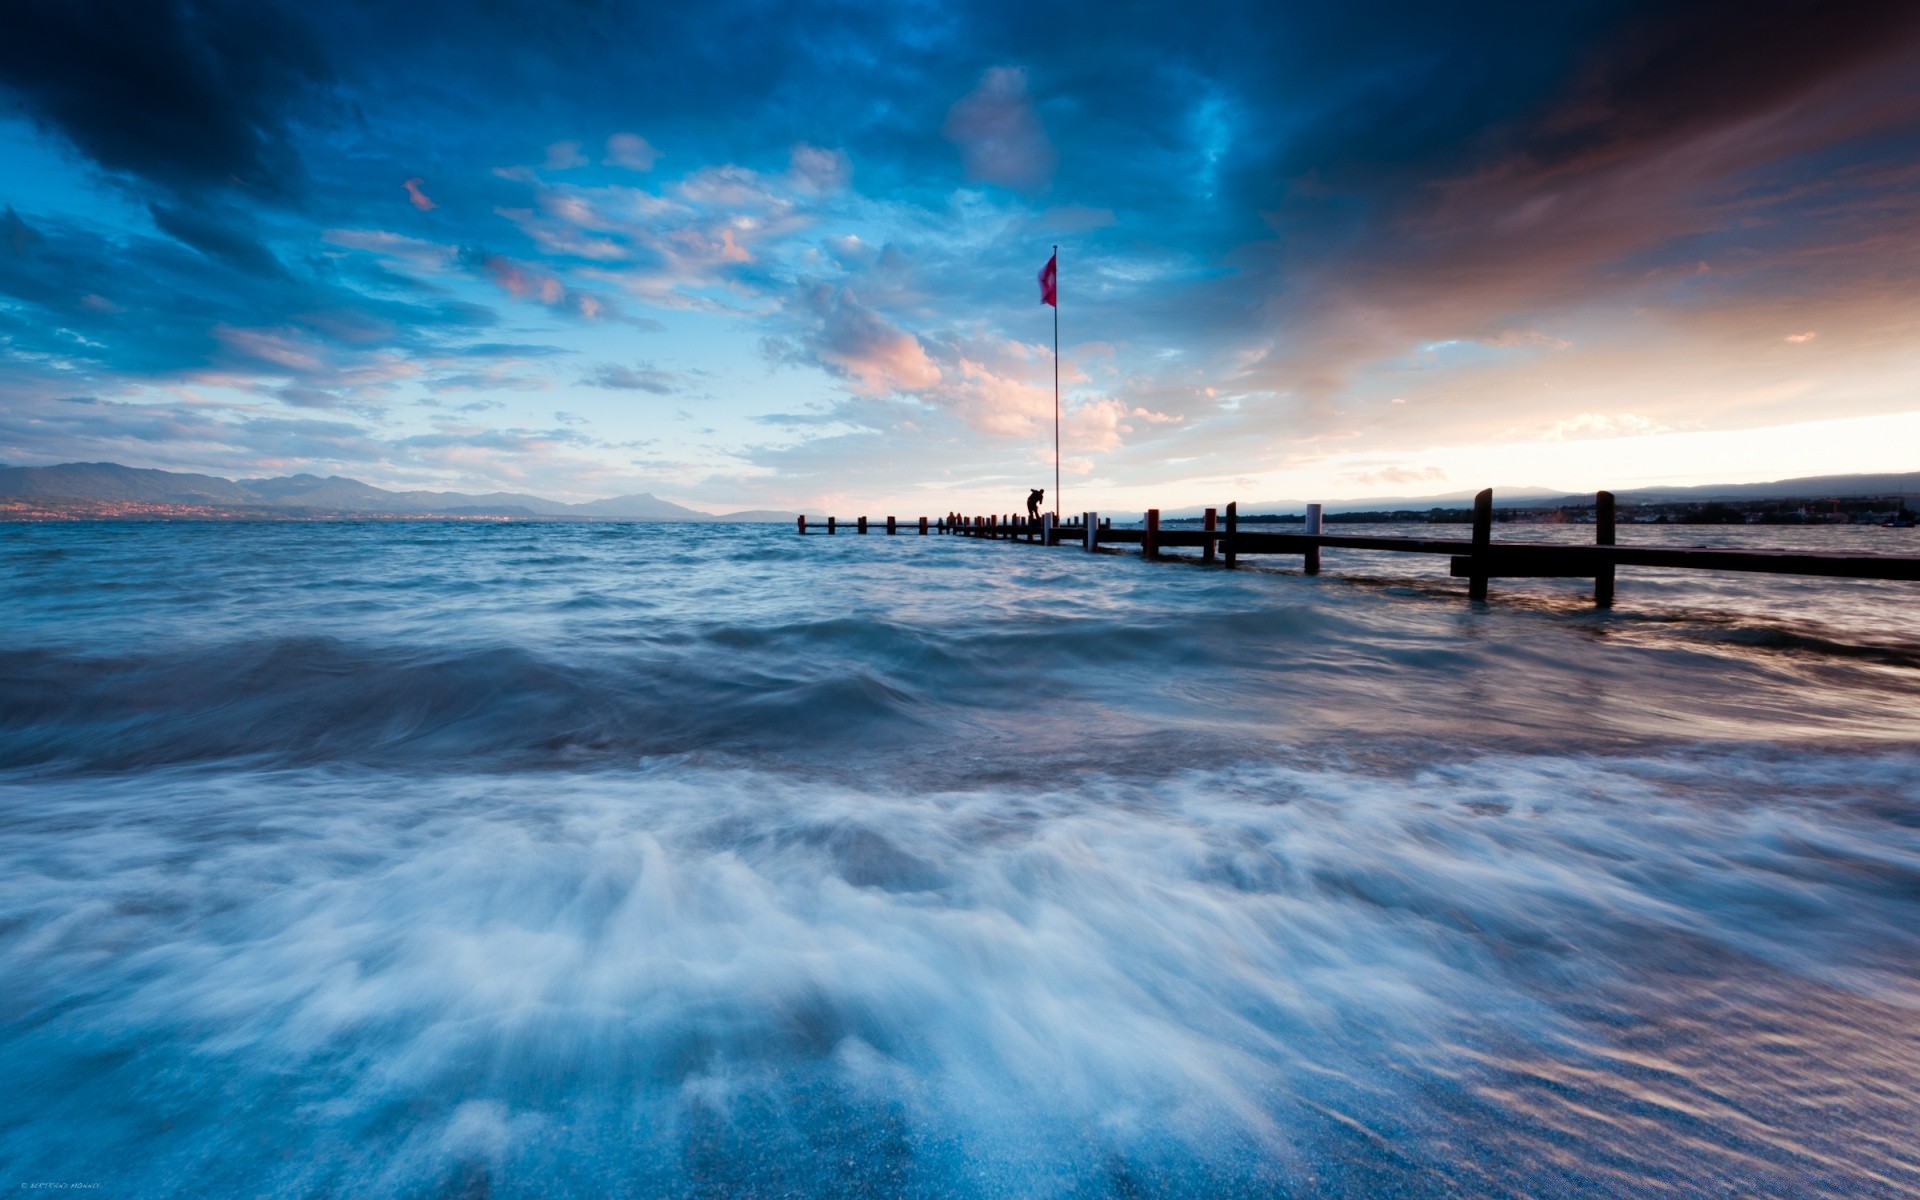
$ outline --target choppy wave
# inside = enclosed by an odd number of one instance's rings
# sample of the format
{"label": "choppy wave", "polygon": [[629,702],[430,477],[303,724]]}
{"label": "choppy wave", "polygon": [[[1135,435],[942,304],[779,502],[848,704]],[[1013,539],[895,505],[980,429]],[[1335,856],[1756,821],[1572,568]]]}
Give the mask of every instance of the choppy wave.
{"label": "choppy wave", "polygon": [[1188,569],[943,539],[824,539],[583,527],[331,527],[29,529],[0,550],[0,1072],[0,1185],[68,1181],[127,1195],[1593,1196],[1735,1194],[1886,1196],[1920,1193],[1920,1052],[1911,1033],[1920,1014],[1920,683],[1894,630],[1906,611],[1879,592],[1848,593],[1793,627],[1709,583],[1596,615],[1545,589],[1476,611],[1440,589]]}

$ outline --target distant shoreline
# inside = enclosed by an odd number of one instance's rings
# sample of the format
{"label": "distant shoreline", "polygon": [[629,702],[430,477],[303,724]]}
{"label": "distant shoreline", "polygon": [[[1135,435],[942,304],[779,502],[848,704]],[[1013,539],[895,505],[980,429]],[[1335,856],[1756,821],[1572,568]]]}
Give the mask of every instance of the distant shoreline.
{"label": "distant shoreline", "polygon": [[157,523],[178,522],[215,523],[369,523],[574,524],[678,524],[701,525],[751,524],[785,525],[790,518],[758,518],[731,520],[724,517],[662,518],[498,512],[445,512],[246,508],[200,505],[175,505],[123,502],[53,502],[41,500],[0,500],[0,524],[63,524],[121,522]]}

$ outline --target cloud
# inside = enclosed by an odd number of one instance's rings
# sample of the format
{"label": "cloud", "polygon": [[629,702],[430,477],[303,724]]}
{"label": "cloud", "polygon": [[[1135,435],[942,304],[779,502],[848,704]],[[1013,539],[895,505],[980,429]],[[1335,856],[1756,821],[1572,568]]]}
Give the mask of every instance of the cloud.
{"label": "cloud", "polygon": [[1542,441],[1558,441],[1639,435],[1666,431],[1668,427],[1647,417],[1631,413],[1607,414],[1586,412],[1551,423],[1539,436]]}
{"label": "cloud", "polygon": [[790,151],[789,179],[798,190],[813,193],[830,193],[845,187],[852,177],[852,165],[844,152],[820,148],[799,142]]}
{"label": "cloud", "polygon": [[531,301],[590,320],[612,314],[606,302],[598,296],[568,287],[557,275],[477,247],[465,247],[459,252],[460,261],[470,269],[485,274],[503,291],[517,299]]}
{"label": "cloud", "polygon": [[42,236],[22,219],[9,204],[0,218],[0,249],[14,257],[25,257],[36,245],[44,240]]}
{"label": "cloud", "polygon": [[680,389],[681,379],[675,373],[658,369],[644,362],[634,367],[611,363],[602,363],[582,381],[593,386],[622,390],[639,390],[661,395],[671,394]]}
{"label": "cloud", "polygon": [[912,393],[926,390],[941,382],[941,373],[915,335],[901,330],[861,304],[851,292],[820,283],[806,290],[800,303],[812,327],[803,338],[805,356],[846,381],[855,393],[866,396]]}
{"label": "cloud", "polygon": [[1427,484],[1444,484],[1448,478],[1446,471],[1438,467],[1415,468],[1395,466],[1373,471],[1344,472],[1341,477],[1367,486],[1388,485],[1403,486]]}
{"label": "cloud", "polygon": [[419,211],[424,213],[435,209],[439,206],[421,189],[425,181],[419,177],[408,178],[403,183],[403,187],[407,194],[410,203]]}
{"label": "cloud", "polygon": [[214,213],[187,207],[172,207],[155,204],[148,207],[152,218],[160,229],[211,258],[248,273],[265,276],[285,276],[285,269],[266,246],[247,231],[248,220],[231,212]]}
{"label": "cloud", "polygon": [[658,150],[643,137],[632,133],[623,132],[614,134],[607,139],[605,163],[643,172],[652,170],[660,155]]}
{"label": "cloud", "polygon": [[843,175],[832,152],[810,150],[797,159],[798,170],[772,176],[727,163],[701,168],[657,190],[621,186],[584,187],[535,183],[531,208],[499,208],[545,254],[586,260],[594,265],[580,276],[622,289],[641,302],[663,308],[730,309],[756,294],[778,268],[760,261],[761,250],[783,254],[814,219],[814,206],[826,200],[822,191]]}
{"label": "cloud", "polygon": [[1786,342],[1794,344],[1802,344],[1814,340],[1819,334],[1815,331],[1806,331],[1787,335],[1782,339]]}
{"label": "cloud", "polygon": [[37,122],[60,133],[99,165],[184,192],[237,188],[258,196],[286,197],[299,190],[305,179],[293,149],[289,126],[300,109],[334,74],[319,49],[323,39],[292,10],[251,0],[95,0],[91,3],[18,4],[8,6],[6,38],[0,40],[0,79]]}
{"label": "cloud", "polygon": [[567,170],[587,166],[590,161],[581,152],[580,143],[576,141],[560,141],[546,147],[544,167],[549,170]]}
{"label": "cloud", "polygon": [[1028,96],[1026,70],[1015,67],[988,68],[974,89],[950,108],[943,131],[946,137],[960,147],[968,177],[1019,190],[1034,190],[1045,186],[1051,179],[1058,160]]}

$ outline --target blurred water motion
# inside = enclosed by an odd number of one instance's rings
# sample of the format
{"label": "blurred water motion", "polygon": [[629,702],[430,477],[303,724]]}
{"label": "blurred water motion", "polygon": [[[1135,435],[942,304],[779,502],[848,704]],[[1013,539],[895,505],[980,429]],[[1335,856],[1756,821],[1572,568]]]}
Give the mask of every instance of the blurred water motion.
{"label": "blurred water motion", "polygon": [[[1920,647],[1912,586],[1623,572],[1619,610],[1595,614],[1573,582],[1497,585],[1494,605],[1473,611],[1430,564],[1328,554],[1328,576],[1210,570],[940,538],[798,538],[779,526],[12,525],[0,541],[0,969],[0,1185],[64,1179],[123,1195],[1902,1195],[1920,1191],[1920,969]],[[1712,531],[1769,545],[1898,536],[1898,530]]]}

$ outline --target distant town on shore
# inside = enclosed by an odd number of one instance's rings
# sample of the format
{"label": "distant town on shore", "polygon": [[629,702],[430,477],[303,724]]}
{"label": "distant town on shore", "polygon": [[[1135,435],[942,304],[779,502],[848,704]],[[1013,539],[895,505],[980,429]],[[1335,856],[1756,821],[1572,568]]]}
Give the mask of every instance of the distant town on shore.
{"label": "distant town on shore", "polygon": [[[1689,501],[1668,501],[1617,505],[1615,518],[1619,523],[1665,525],[1812,525],[1827,524],[1882,525],[1914,522],[1916,515],[1903,496],[1870,497],[1838,496],[1822,498]],[[1471,507],[1435,507],[1424,509],[1364,509],[1327,513],[1323,519],[1330,524],[1402,523],[1471,524]],[[1595,504],[1591,503],[1496,507],[1493,518],[1499,523],[1534,524],[1594,524]],[[1304,513],[1240,514],[1240,525],[1304,523]],[[1169,523],[1194,524],[1204,518],[1180,516]]]}

